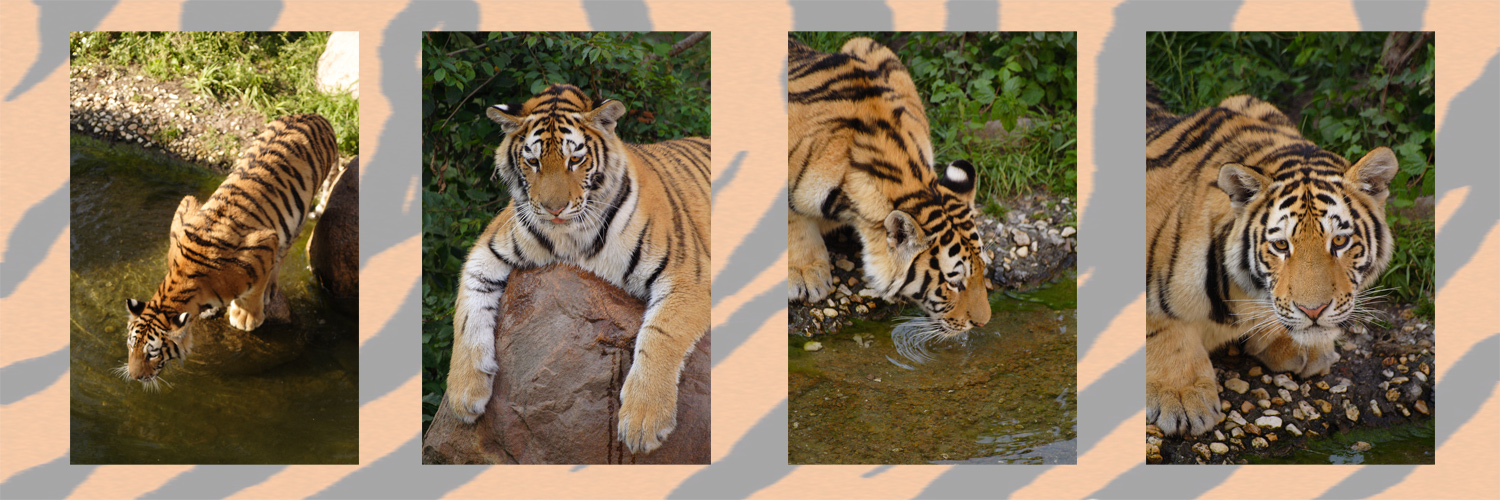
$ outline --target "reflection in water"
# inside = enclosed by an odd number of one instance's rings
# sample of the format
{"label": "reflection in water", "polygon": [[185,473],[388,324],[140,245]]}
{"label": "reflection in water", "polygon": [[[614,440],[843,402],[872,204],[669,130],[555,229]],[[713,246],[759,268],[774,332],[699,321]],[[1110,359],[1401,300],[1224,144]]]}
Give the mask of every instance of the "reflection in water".
{"label": "reflection in water", "polygon": [[312,341],[300,357],[253,375],[221,375],[200,363],[171,363],[161,376],[172,386],[153,393],[113,372],[125,362],[126,298],[148,299],[164,275],[167,237],[172,215],[182,197],[191,194],[205,200],[223,178],[134,147],[107,144],[83,136],[72,137],[70,323],[71,463],[357,463],[358,401],[357,320],[332,310],[306,267],[305,236],[290,251],[279,278],[296,322],[291,327]]}
{"label": "reflection in water", "polygon": [[796,464],[1012,463],[1035,464],[1076,463],[1076,317],[1070,285],[1055,293],[1070,296],[1065,301],[1029,300],[999,296],[991,323],[957,338],[925,343],[928,362],[916,363],[901,354],[890,336],[896,323],[859,322],[836,335],[818,339],[825,347],[814,353],[801,348],[806,339],[792,336],[789,347],[789,462]]}

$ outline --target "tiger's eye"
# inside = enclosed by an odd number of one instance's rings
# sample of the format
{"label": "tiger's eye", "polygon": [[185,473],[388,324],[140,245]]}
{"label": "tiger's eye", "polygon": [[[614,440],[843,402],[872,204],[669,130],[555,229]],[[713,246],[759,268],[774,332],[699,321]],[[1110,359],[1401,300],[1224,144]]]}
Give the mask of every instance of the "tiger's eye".
{"label": "tiger's eye", "polygon": [[1278,251],[1282,251],[1283,252],[1287,250],[1288,246],[1287,242],[1284,240],[1277,240],[1272,242],[1272,246]]}
{"label": "tiger's eye", "polygon": [[1332,244],[1334,248],[1341,248],[1348,243],[1348,237],[1344,235],[1337,235],[1332,239]]}

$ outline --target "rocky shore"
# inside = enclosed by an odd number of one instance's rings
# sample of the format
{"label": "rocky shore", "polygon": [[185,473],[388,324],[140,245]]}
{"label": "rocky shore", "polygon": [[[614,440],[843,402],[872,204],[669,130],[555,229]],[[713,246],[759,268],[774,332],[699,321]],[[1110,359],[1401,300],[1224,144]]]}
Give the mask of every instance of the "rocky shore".
{"label": "rocky shore", "polygon": [[[1209,434],[1193,437],[1165,437],[1155,425],[1146,425],[1147,463],[1195,464],[1243,464],[1255,456],[1278,457],[1290,455],[1307,446],[1308,441],[1360,427],[1386,427],[1433,418],[1435,374],[1433,343],[1434,329],[1431,321],[1415,317],[1409,307],[1392,307],[1385,312],[1392,322],[1390,328],[1354,328],[1338,343],[1341,358],[1326,376],[1299,379],[1293,374],[1268,372],[1254,359],[1233,345],[1211,356],[1218,376],[1221,409],[1226,417]],[[1367,451],[1371,444],[1359,442],[1352,451]]]}
{"label": "rocky shore", "polygon": [[[1033,194],[1002,201],[999,205],[1008,208],[1003,216],[997,217],[982,213],[978,217],[981,236],[991,260],[987,275],[992,291],[1004,289],[1023,291],[1034,289],[1056,278],[1062,271],[1075,265],[1077,256],[1076,206],[1071,198],[1053,198],[1045,194]],[[888,303],[865,286],[857,236],[847,229],[824,235],[834,265],[835,291],[818,303],[789,303],[789,334],[807,337],[835,333],[852,322],[853,318],[876,320],[888,319],[907,307],[904,303]]]}

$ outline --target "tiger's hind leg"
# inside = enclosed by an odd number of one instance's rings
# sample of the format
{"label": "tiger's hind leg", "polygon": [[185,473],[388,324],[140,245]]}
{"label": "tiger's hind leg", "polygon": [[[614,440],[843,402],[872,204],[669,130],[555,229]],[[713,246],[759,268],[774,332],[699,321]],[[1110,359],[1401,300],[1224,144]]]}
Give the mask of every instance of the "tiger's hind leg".
{"label": "tiger's hind leg", "polygon": [[658,448],[675,428],[680,376],[687,359],[709,327],[709,290],[706,284],[688,285],[674,285],[653,296],[636,340],[634,360],[620,391],[621,405],[618,414],[618,438],[634,453],[648,453]]}
{"label": "tiger's hind leg", "polygon": [[790,210],[788,221],[788,243],[789,257],[788,283],[790,300],[795,301],[817,302],[826,297],[833,289],[832,267],[827,249],[824,242],[818,220]]}
{"label": "tiger's hind leg", "polygon": [[1147,421],[1155,424],[1167,435],[1189,434],[1198,436],[1209,430],[1223,418],[1217,394],[1216,376],[1200,334],[1192,325],[1172,320],[1148,320],[1147,350]]}
{"label": "tiger's hind leg", "polygon": [[268,285],[273,283],[279,267],[277,258],[279,251],[277,231],[268,229],[253,232],[242,241],[240,253],[236,258],[245,264],[247,268],[256,270],[254,274],[247,276],[251,282],[250,287],[233,300],[229,306],[227,315],[231,326],[246,331],[252,331],[261,325],[265,319],[264,307],[266,299]]}

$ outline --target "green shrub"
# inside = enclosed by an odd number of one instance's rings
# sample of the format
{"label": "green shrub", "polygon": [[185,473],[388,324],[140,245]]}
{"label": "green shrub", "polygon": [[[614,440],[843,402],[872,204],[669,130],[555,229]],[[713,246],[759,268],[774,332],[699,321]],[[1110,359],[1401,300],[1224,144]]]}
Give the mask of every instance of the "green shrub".
{"label": "green shrub", "polygon": [[[500,128],[485,116],[488,105],[523,102],[553,83],[571,83],[593,97],[620,100],[629,110],[616,129],[626,142],[644,143],[689,136],[710,136],[710,39],[687,43],[688,33],[484,33],[432,32],[422,34],[423,102],[423,281],[423,391],[424,433],[445,391],[453,335],[452,320],[457,279],[467,252],[487,224],[509,202],[506,187],[494,178],[493,151],[500,139]],[[673,54],[674,43],[686,48]]]}
{"label": "green shrub", "polygon": [[329,119],[335,128],[341,153],[346,157],[358,154],[358,101],[349,93],[330,95],[319,92],[316,87],[317,63],[330,36],[330,32],[71,32],[70,47],[73,64],[98,64],[139,71],[158,80],[178,82],[197,93],[214,98],[221,103],[242,101],[268,119],[295,113],[318,113]]}
{"label": "green shrub", "polygon": [[1180,114],[1211,106],[1235,94],[1248,94],[1274,104],[1293,120],[1306,138],[1325,149],[1355,160],[1377,146],[1390,146],[1398,155],[1401,169],[1392,182],[1387,209],[1388,221],[1397,239],[1396,257],[1376,288],[1388,288],[1391,300],[1415,304],[1420,312],[1431,315],[1433,292],[1433,224],[1430,215],[1420,218],[1404,215],[1418,198],[1434,194],[1434,49],[1431,33],[1334,32],[1323,33],[1225,32],[1155,32],[1148,34],[1147,78],[1156,84],[1169,109]]}
{"label": "green shrub", "polygon": [[[1073,32],[993,32],[971,33],[929,32],[796,32],[791,36],[819,51],[836,52],[850,37],[867,36],[891,48],[907,67],[923,97],[932,131],[934,153],[939,163],[967,158],[981,170],[981,197],[988,211],[998,210],[995,200],[1040,188],[1060,196],[1076,196],[1076,38]],[[997,122],[1008,133],[998,138],[981,136],[988,122]]]}

